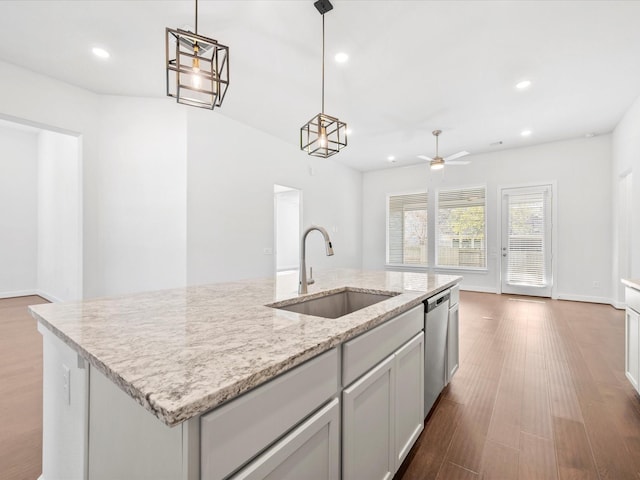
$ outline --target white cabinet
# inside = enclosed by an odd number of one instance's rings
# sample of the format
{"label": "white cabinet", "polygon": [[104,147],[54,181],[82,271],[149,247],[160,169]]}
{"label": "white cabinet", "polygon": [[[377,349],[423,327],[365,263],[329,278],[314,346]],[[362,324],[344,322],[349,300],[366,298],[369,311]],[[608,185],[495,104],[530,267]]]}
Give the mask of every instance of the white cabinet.
{"label": "white cabinet", "polygon": [[632,309],[627,308],[626,313],[626,344],[625,367],[625,372],[627,377],[636,390],[639,390],[640,358],[640,315]]}
{"label": "white cabinet", "polygon": [[422,332],[396,352],[394,360],[395,376],[395,454],[396,470],[398,469],[414,444],[424,427],[424,335]]}
{"label": "white cabinet", "polygon": [[201,438],[201,480],[219,480],[225,478],[273,443],[332,398],[335,398],[338,391],[338,351],[334,348],[237,398],[230,402],[202,416],[200,420]]}
{"label": "white cabinet", "polygon": [[339,400],[334,399],[260,456],[231,478],[235,480],[297,480],[301,479],[310,480],[338,480],[340,476],[340,455]]}
{"label": "white cabinet", "polygon": [[380,480],[391,479],[423,428],[424,333],[420,332],[408,342],[343,391],[343,480],[359,480],[363,479]]}
{"label": "white cabinet", "polygon": [[627,377],[636,390],[640,391],[640,312],[640,291],[627,287],[625,296],[627,304],[625,326],[625,373]]}
{"label": "white cabinet", "polygon": [[393,373],[394,356],[390,356],[354,384],[343,391],[343,480],[358,480],[362,479],[379,480],[392,479],[394,472],[394,455],[392,449],[393,421],[394,414]]}
{"label": "white cabinet", "polygon": [[455,305],[451,305],[449,309],[447,333],[447,358],[446,364],[447,373],[446,384],[449,383],[458,369],[459,365],[459,305],[456,303]]}

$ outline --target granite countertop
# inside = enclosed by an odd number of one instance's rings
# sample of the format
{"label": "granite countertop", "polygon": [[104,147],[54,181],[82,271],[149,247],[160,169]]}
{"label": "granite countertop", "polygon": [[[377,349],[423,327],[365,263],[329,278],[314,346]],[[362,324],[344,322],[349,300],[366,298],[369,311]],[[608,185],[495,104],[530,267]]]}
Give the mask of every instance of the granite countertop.
{"label": "granite countertop", "polygon": [[631,288],[638,290],[640,290],[640,279],[621,279],[621,282],[625,285]]}
{"label": "granite countertop", "polygon": [[309,287],[308,297],[322,296],[347,286],[373,292],[398,292],[397,296],[337,319],[329,319],[269,308],[266,304],[297,297],[297,272],[264,279],[232,282],[57,304],[44,304],[29,307],[33,316],[145,408],[170,427],[204,412],[325,351],[417,305],[425,299],[459,282],[462,277],[405,272],[365,271],[341,269],[315,273],[316,283]]}

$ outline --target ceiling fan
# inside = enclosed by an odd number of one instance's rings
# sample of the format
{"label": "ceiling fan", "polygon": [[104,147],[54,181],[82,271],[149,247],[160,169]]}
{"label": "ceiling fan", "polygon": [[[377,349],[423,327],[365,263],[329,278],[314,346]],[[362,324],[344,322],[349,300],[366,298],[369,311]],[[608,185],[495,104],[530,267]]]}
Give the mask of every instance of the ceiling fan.
{"label": "ceiling fan", "polygon": [[418,155],[418,158],[430,161],[430,168],[433,170],[438,170],[444,168],[445,164],[450,165],[466,165],[470,163],[470,160],[458,161],[454,160],[469,154],[469,152],[463,151],[456,153],[445,158],[440,157],[438,154],[438,138],[442,131],[440,130],[435,130],[431,133],[436,137],[436,154],[434,158],[429,157],[424,155]]}

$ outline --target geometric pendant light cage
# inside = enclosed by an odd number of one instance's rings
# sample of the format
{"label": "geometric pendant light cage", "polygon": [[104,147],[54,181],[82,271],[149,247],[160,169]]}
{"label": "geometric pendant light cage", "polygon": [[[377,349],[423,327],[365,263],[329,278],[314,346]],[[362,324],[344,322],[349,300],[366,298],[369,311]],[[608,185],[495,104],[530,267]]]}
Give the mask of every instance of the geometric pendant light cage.
{"label": "geometric pendant light cage", "polygon": [[167,95],[176,98],[178,103],[210,109],[221,105],[225,97],[229,84],[229,48],[210,38],[198,34],[198,4],[196,0],[195,15],[195,33],[179,29],[166,28],[166,79]]}
{"label": "geometric pendant light cage", "polygon": [[329,0],[318,0],[313,4],[322,16],[322,108],[321,113],[317,114],[301,127],[300,134],[300,148],[312,156],[326,158],[337,153],[343,148],[347,146],[347,124],[341,121],[337,118],[324,113],[324,104],[325,38],[325,31],[324,14],[333,8]]}

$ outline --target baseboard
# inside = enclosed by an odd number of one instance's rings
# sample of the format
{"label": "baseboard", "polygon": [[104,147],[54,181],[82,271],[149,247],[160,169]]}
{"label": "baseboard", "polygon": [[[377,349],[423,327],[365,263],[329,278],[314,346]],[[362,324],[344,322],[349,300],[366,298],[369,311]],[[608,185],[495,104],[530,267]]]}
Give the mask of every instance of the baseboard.
{"label": "baseboard", "polygon": [[626,304],[625,302],[615,301],[610,302],[611,306],[617,309],[622,310],[626,309]]}
{"label": "baseboard", "polygon": [[494,288],[489,287],[469,286],[464,285],[460,284],[460,290],[465,291],[475,292],[482,293],[493,293],[493,294],[497,293],[496,289]]}
{"label": "baseboard", "polygon": [[610,298],[604,297],[589,296],[569,294],[558,294],[555,298],[559,300],[574,301],[590,303],[607,304],[617,308],[617,302]]}
{"label": "baseboard", "polygon": [[[571,301],[576,301],[589,303],[606,304],[610,305],[614,308],[621,310],[626,309],[626,304],[623,302],[619,302],[610,298],[569,294],[559,294],[552,299]],[[491,293],[495,294],[499,292],[489,287],[467,286],[461,285],[459,290],[482,293]]]}
{"label": "baseboard", "polygon": [[39,295],[39,293],[35,290],[22,290],[18,291],[14,291],[0,292],[0,299],[28,296]]}
{"label": "baseboard", "polygon": [[64,300],[40,290],[37,290],[35,294],[53,303],[60,303],[64,301]]}
{"label": "baseboard", "polygon": [[35,289],[33,290],[24,290],[16,291],[0,292],[0,299],[4,299],[8,298],[30,296],[39,296],[53,303],[59,303],[63,301],[57,297],[40,290]]}

